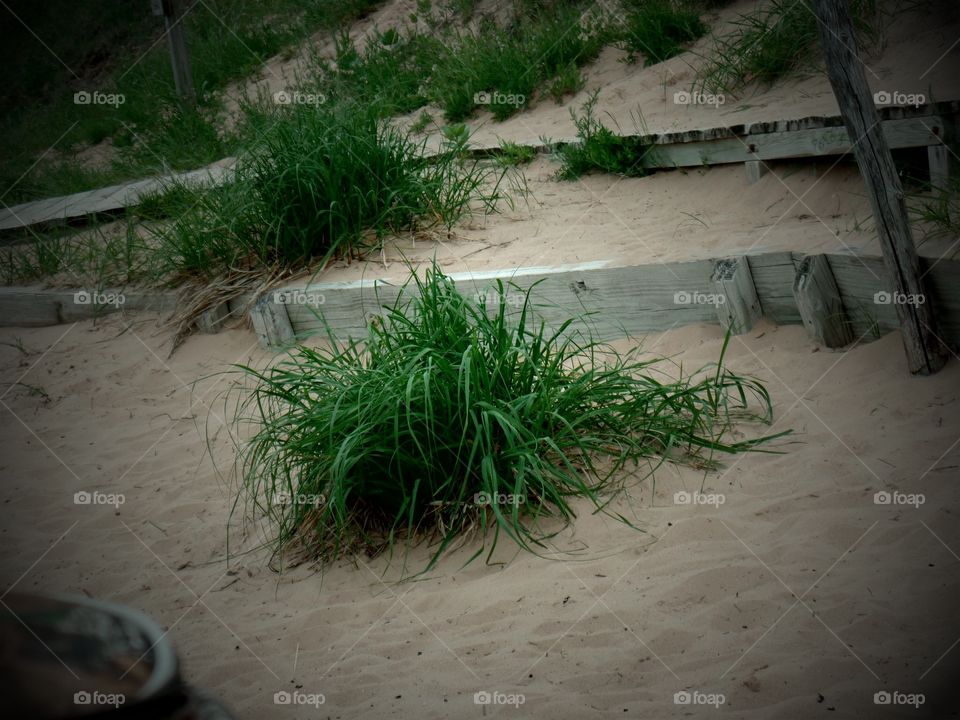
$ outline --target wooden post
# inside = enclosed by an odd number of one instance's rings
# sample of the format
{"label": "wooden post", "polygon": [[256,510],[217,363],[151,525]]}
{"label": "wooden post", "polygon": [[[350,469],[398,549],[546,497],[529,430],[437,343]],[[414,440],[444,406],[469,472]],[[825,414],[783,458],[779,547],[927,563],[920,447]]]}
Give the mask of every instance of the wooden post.
{"label": "wooden post", "polygon": [[769,169],[765,163],[759,160],[749,160],[744,162],[744,163],[748,184],[753,184],[759,181],[762,176],[767,173]]}
{"label": "wooden post", "polygon": [[829,348],[836,348],[846,346],[854,340],[853,331],[845,312],[839,290],[827,257],[822,254],[804,257],[797,270],[793,286],[793,294],[804,325],[812,336],[822,345]]}
{"label": "wooden post", "polygon": [[223,325],[230,317],[229,303],[223,302],[205,311],[198,316],[197,321],[197,326],[199,331],[204,334],[216,334],[221,330]]}
{"label": "wooden post", "polygon": [[191,106],[195,104],[196,98],[190,66],[183,21],[182,0],[161,0],[164,19],[169,42],[170,54],[176,90],[181,100]]}
{"label": "wooden post", "polygon": [[287,310],[286,305],[275,301],[274,294],[270,293],[256,302],[250,311],[250,315],[254,330],[262,346],[269,348],[280,348],[292,345],[295,339],[295,334]]}
{"label": "wooden post", "polygon": [[721,326],[735,334],[743,334],[750,331],[755,323],[762,315],[761,307],[746,256],[717,261],[711,278],[717,298],[716,309]]}
{"label": "wooden post", "polygon": [[948,148],[945,144],[928,146],[928,160],[930,179],[930,183],[934,193],[941,193],[946,192],[950,174],[950,156]]}
{"label": "wooden post", "polygon": [[815,0],[819,36],[825,53],[826,69],[853,147],[853,151],[869,195],[885,263],[900,297],[923,297],[927,301],[920,303],[900,303],[896,305],[910,373],[931,374],[942,368],[947,358],[947,350],[938,337],[938,330],[930,293],[925,293],[904,201],[904,195],[856,47],[855,35],[846,0]]}

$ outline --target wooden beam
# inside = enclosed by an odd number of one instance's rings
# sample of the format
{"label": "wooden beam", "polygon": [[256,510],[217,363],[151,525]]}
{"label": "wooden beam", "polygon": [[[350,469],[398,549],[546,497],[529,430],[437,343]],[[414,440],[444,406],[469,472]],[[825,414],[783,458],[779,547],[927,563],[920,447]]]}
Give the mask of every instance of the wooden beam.
{"label": "wooden beam", "polygon": [[250,310],[250,315],[254,330],[262,346],[269,348],[281,348],[289,346],[295,341],[295,333],[288,314],[286,305],[276,302],[273,293],[269,293],[258,300]]}
{"label": "wooden beam", "polygon": [[769,171],[768,166],[763,162],[759,160],[749,160],[744,163],[748,184],[753,184],[759,181],[760,178]]}
{"label": "wooden beam", "polygon": [[[851,151],[853,143],[846,128],[840,127],[803,128],[779,132],[771,132],[655,145],[644,159],[644,166],[650,168],[690,167],[755,161],[843,155]],[[896,149],[942,145],[941,139],[934,130],[944,124],[939,116],[885,120],[881,122],[882,133],[891,147]]]}
{"label": "wooden beam", "polygon": [[929,301],[920,303],[897,303],[897,309],[910,373],[934,374],[946,363],[947,349],[940,339],[933,305],[924,289],[904,201],[904,195],[868,84],[856,48],[856,39],[846,0],[815,0],[818,30],[825,55],[827,73],[850,137],[854,138],[853,151],[867,188],[886,266],[892,278],[895,291],[902,297],[924,297]]}
{"label": "wooden beam", "polygon": [[931,186],[935,192],[944,192],[947,190],[950,174],[950,155],[948,147],[943,144],[928,147],[928,159],[930,179]]}
{"label": "wooden beam", "polygon": [[229,303],[224,302],[203,312],[197,319],[197,327],[199,331],[204,334],[217,334],[222,328],[224,323],[231,315]]}
{"label": "wooden beam", "polygon": [[186,38],[184,27],[184,14],[182,6],[182,0],[162,0],[162,6],[169,46],[176,91],[181,100],[192,107],[196,103],[196,98],[188,54]]}
{"label": "wooden beam", "polygon": [[821,254],[804,257],[797,270],[793,286],[793,294],[804,325],[817,342],[828,348],[843,347],[854,341],[853,331],[844,309],[841,295],[826,255]]}
{"label": "wooden beam", "polygon": [[717,316],[722,327],[729,330],[734,334],[743,334],[750,331],[755,323],[762,315],[761,305],[758,298],[748,262],[745,256],[720,260],[716,262],[711,279],[714,289],[714,293],[720,300],[715,304]]}

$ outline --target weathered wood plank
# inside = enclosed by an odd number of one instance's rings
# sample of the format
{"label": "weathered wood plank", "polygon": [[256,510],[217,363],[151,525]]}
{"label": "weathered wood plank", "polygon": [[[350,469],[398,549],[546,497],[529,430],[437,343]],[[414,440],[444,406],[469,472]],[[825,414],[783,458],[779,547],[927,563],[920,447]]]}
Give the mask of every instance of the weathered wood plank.
{"label": "weathered wood plank", "polygon": [[250,317],[255,332],[262,346],[269,348],[281,348],[291,345],[296,339],[294,330],[289,319],[286,306],[275,297],[272,292],[258,300],[250,310]]}
{"label": "weathered wood plank", "polygon": [[790,252],[774,252],[747,256],[756,292],[765,316],[779,324],[799,324],[801,319],[791,288],[797,265],[801,258]]}
{"label": "weathered wood plank", "polygon": [[[853,144],[846,128],[841,126],[768,133],[666,145],[657,144],[643,163],[646,167],[655,168],[686,167],[794,158],[840,155],[850,152]],[[941,141],[934,129],[943,127],[942,120],[936,117],[891,120],[882,122],[881,127],[890,147],[895,149],[939,145]]]}
{"label": "weathered wood plank", "polygon": [[142,311],[169,312],[176,308],[176,294],[172,292],[106,289],[100,291],[64,289],[46,289],[38,287],[0,287],[0,326],[12,327],[39,327],[92,319],[116,312]]}
{"label": "weathered wood plank", "polygon": [[762,314],[762,310],[753,281],[748,260],[745,256],[741,257],[717,260],[711,278],[715,294],[724,301],[716,303],[717,316],[721,326],[735,334],[743,334],[750,331]]}
{"label": "weathered wood plank", "polygon": [[[599,339],[613,339],[627,335],[665,330],[682,324],[717,321],[714,308],[706,299],[712,292],[710,281],[712,260],[649,266],[550,271],[545,268],[532,273],[513,270],[454,277],[459,292],[477,302],[481,296],[490,303],[505,302],[510,313],[519,312],[523,294],[530,288],[535,315],[553,328],[572,316],[588,315],[587,326]],[[393,304],[400,290],[395,285],[366,283],[343,286],[316,284],[303,288],[305,294],[323,294],[323,301],[311,306],[307,303],[288,305],[289,316],[296,333],[301,336],[323,331],[323,319],[341,333],[355,336],[364,332],[369,316],[380,313],[383,305]],[[504,283],[504,296],[496,295],[497,278]]]}
{"label": "weathered wood plank", "polygon": [[824,255],[814,255],[804,258],[797,270],[793,286],[793,295],[804,325],[817,342],[829,348],[837,348],[846,346],[854,340],[853,331],[844,311],[841,295],[831,269],[828,258]]}
{"label": "weathered wood plank", "polygon": [[[847,3],[843,0],[815,0],[818,31],[825,56],[827,72],[843,118],[851,137],[857,138],[853,151],[868,190],[881,248],[896,293],[911,297],[926,296],[904,200],[904,194],[890,151],[890,143],[879,126],[880,120],[865,74],[864,67],[857,54],[856,38]],[[898,315],[910,373],[931,374],[940,370],[947,361],[947,351],[939,339],[936,315],[930,302],[919,303],[895,302],[894,306]]]}

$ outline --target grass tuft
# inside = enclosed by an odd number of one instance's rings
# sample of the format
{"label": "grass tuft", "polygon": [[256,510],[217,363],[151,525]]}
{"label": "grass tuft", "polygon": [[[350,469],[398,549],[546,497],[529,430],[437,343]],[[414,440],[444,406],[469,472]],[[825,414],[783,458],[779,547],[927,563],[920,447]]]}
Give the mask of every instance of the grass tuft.
{"label": "grass tuft", "polygon": [[[811,4],[789,0],[772,0],[768,4],[750,13],[741,15],[735,20],[731,31],[716,39],[710,53],[710,59],[698,73],[700,85],[711,92],[734,91],[756,81],[769,86],[781,79],[815,67],[818,60],[819,41],[816,19]],[[850,11],[857,31],[868,41],[875,31],[875,0],[852,0]]]}
{"label": "grass tuft", "polygon": [[683,52],[686,44],[694,41],[706,34],[707,28],[700,18],[699,8],[692,4],[667,0],[626,0],[623,4],[625,14],[619,44],[628,54],[628,61],[635,62],[638,56],[644,56],[647,66],[660,63]]}
{"label": "grass tuft", "polygon": [[595,115],[595,107],[599,94],[599,90],[592,94],[582,107],[582,115],[571,109],[570,113],[577,130],[579,142],[560,147],[557,152],[562,166],[557,173],[557,179],[572,180],[592,171],[606,172],[632,177],[640,177],[649,173],[642,163],[644,157],[650,150],[650,145],[637,136],[624,136],[605,126]]}
{"label": "grass tuft", "polygon": [[160,247],[172,274],[209,276],[240,269],[302,266],[333,257],[350,256],[389,233],[439,224],[450,226],[478,206],[491,212],[503,195],[500,186],[505,170],[462,157],[461,146],[450,143],[437,156],[426,157],[426,139],[414,140],[412,136],[379,119],[375,108],[342,103],[335,106],[292,106],[284,110],[266,126],[258,144],[238,161],[234,181],[199,194],[195,204],[159,233]]}
{"label": "grass tuft", "polygon": [[492,554],[501,531],[525,550],[536,552],[574,516],[573,499],[586,498],[601,512],[624,486],[625,474],[644,464],[646,478],[665,460],[702,468],[716,467],[716,453],[744,453],[781,434],[744,441],[729,438],[736,421],[772,421],[771,397],[760,382],[737,375],[719,363],[675,380],[666,379],[655,361],[639,361],[572,329],[572,318],[553,331],[535,318],[530,292],[498,281],[497,290],[468,298],[434,265],[421,280],[416,274],[362,341],[343,341],[329,333],[327,346],[294,348],[284,360],[263,371],[241,367],[253,387],[236,404],[236,424],[253,432],[242,445],[239,462],[242,486],[236,507],[271,519],[276,552],[294,546],[325,562],[361,549],[371,554],[393,549],[397,542],[437,541],[429,566],[469,528],[480,530],[486,547]]}

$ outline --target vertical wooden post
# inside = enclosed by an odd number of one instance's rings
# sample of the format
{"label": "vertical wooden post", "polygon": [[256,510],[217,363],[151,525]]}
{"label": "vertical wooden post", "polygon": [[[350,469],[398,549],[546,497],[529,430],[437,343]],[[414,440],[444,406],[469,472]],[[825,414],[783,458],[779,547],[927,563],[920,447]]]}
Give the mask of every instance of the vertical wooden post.
{"label": "vertical wooden post", "polygon": [[758,182],[761,177],[768,172],[768,166],[759,160],[749,160],[744,162],[744,163],[748,184],[752,184]]}
{"label": "vertical wooden post", "polygon": [[266,348],[282,348],[290,345],[295,341],[296,336],[289,318],[286,305],[276,301],[275,294],[271,293],[258,300],[250,310],[250,317],[256,334],[261,345]]}
{"label": "vertical wooden post", "polygon": [[738,257],[718,260],[715,264],[711,280],[717,299],[716,310],[721,326],[737,335],[749,332],[762,315],[762,311],[746,255]]}
{"label": "vertical wooden post", "polygon": [[191,106],[195,104],[196,96],[189,62],[183,18],[182,0],[161,0],[163,13],[168,37],[173,72],[176,90],[182,101]]}
{"label": "vertical wooden post", "polygon": [[855,338],[843,306],[841,295],[826,255],[821,254],[804,256],[797,270],[793,286],[793,294],[804,325],[817,342],[829,348],[838,348],[850,344]]}
{"label": "vertical wooden post", "polygon": [[937,336],[938,330],[931,295],[925,292],[904,201],[904,195],[857,51],[855,35],[846,0],[815,0],[818,31],[825,56],[827,72],[852,144],[854,154],[868,191],[885,263],[900,297],[924,297],[923,303],[900,303],[896,305],[910,373],[931,374],[942,368],[947,358],[947,350]]}

